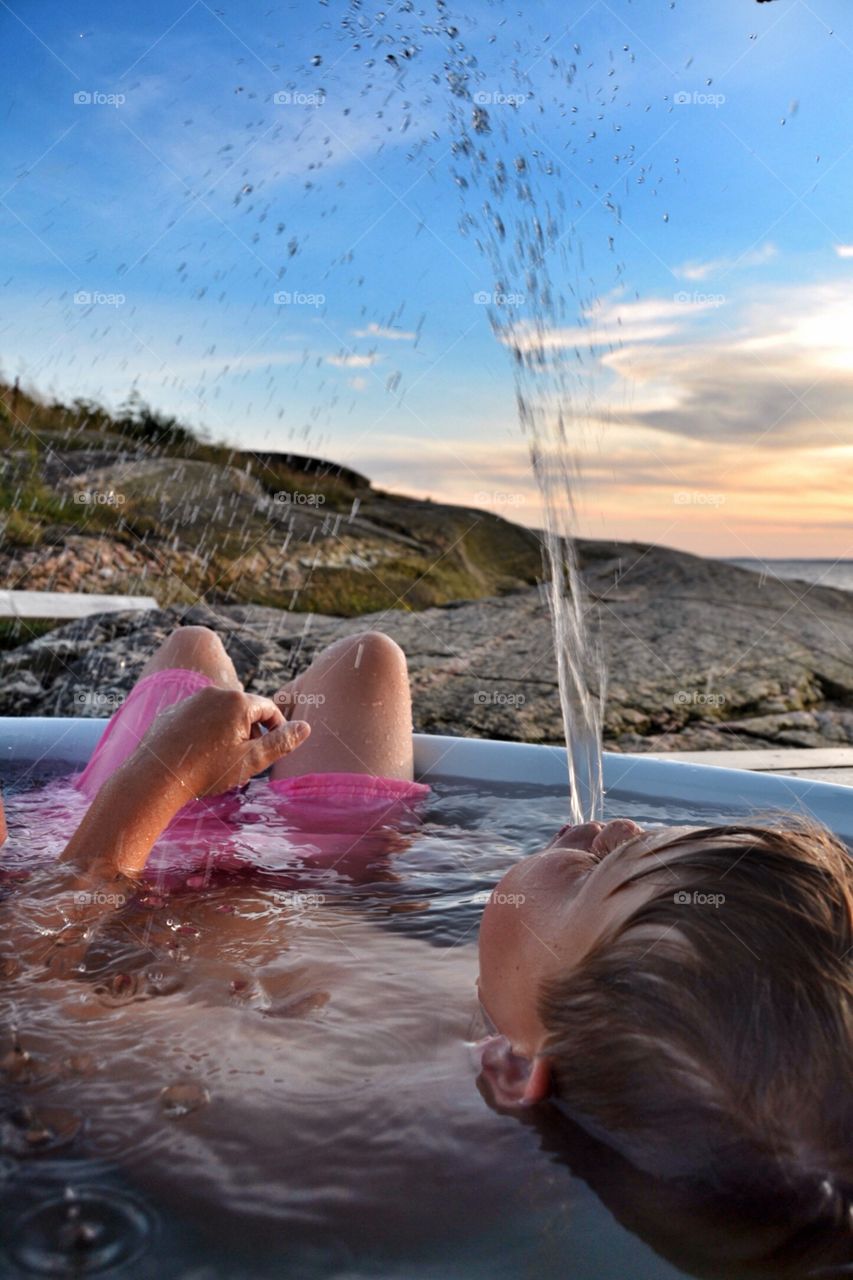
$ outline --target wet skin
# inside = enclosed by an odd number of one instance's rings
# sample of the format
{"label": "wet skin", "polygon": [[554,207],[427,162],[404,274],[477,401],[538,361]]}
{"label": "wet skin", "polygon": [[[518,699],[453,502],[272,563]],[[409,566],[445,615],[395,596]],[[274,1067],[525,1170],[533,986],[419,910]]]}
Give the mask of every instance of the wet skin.
{"label": "wet skin", "polygon": [[480,969],[478,988],[482,1006],[507,1051],[519,1059],[518,1072],[527,1071],[529,1088],[516,1100],[532,1104],[548,1094],[550,1073],[547,1060],[540,1057],[547,1034],[537,1007],[542,984],[572,970],[604,935],[629,918],[672,873],[660,858],[660,874],[630,883],[641,858],[653,857],[656,846],[695,828],[670,828],[646,831],[630,820],[618,819],[610,822],[563,828],[543,851],[520,860],[506,873],[490,897],[481,922],[479,947]]}

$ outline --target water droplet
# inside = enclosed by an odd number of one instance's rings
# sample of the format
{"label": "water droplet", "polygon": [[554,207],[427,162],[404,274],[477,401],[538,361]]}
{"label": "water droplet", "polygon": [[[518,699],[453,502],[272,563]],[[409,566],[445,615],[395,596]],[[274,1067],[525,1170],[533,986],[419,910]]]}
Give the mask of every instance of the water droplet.
{"label": "water droplet", "polygon": [[488,113],[483,106],[474,106],[472,113],[472,126],[475,132],[482,134],[486,134],[491,132],[491,128]]}
{"label": "water droplet", "polygon": [[94,1075],[97,1068],[95,1059],[90,1054],[74,1054],[63,1060],[62,1065],[63,1071],[71,1075],[84,1076],[84,1077]]}
{"label": "water droplet", "polygon": [[95,993],[101,1003],[111,1006],[126,1004],[134,1000],[139,990],[139,979],[136,974],[128,972],[118,972],[110,976],[107,982],[99,984],[95,987]]}
{"label": "water droplet", "polygon": [[161,1104],[165,1115],[171,1119],[179,1119],[199,1109],[208,1103],[210,1099],[210,1094],[206,1087],[197,1082],[189,1081],[163,1087],[160,1096]]}
{"label": "water droplet", "polygon": [[68,1108],[50,1107],[34,1108],[27,1106],[12,1113],[0,1132],[0,1144],[5,1153],[22,1157],[54,1150],[66,1146],[74,1140],[81,1127],[81,1118]]}
{"label": "water droplet", "polygon": [[55,1276],[86,1276],[133,1263],[146,1250],[154,1234],[155,1224],[150,1212],[138,1201],[127,1194],[99,1188],[88,1187],[78,1193],[70,1190],[63,1196],[48,1201],[19,1219],[7,1247],[9,1254],[17,1266],[28,1274]]}
{"label": "water droplet", "polygon": [[182,974],[175,965],[167,963],[158,963],[150,966],[146,969],[143,976],[145,993],[153,997],[167,996],[181,989],[183,982]]}
{"label": "water droplet", "polygon": [[15,1083],[27,1080],[31,1074],[31,1055],[15,1040],[11,1049],[0,1061],[0,1071],[6,1080]]}

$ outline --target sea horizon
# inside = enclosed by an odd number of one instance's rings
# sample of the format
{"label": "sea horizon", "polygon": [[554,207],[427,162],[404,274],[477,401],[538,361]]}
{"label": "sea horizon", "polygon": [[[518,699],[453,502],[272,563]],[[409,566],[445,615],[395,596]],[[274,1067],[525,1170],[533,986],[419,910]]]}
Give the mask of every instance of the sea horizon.
{"label": "sea horizon", "polygon": [[835,559],[826,557],[776,558],[746,557],[719,557],[726,562],[759,574],[790,580],[798,580],[814,584],[853,592],[853,558]]}

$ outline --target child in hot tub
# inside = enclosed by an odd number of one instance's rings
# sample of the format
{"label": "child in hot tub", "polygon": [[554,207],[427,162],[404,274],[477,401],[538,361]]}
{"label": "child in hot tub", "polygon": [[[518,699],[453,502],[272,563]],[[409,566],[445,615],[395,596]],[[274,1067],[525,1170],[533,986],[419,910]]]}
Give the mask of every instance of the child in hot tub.
{"label": "child in hot tub", "polygon": [[[517,862],[493,891],[481,921],[479,995],[491,1034],[482,1044],[482,1083],[500,1108],[526,1107],[552,1097],[574,1120],[648,1173],[701,1185],[724,1196],[730,1213],[746,1213],[757,1203],[764,1218],[778,1219],[779,1239],[824,1226],[846,1231],[853,1262],[853,861],[848,850],[825,829],[792,818],[780,824],[646,830],[622,819],[564,828],[545,850]],[[768,1228],[766,1246],[778,1238]]]}
{"label": "child in hot tub", "polygon": [[[524,1107],[552,1098],[643,1170],[703,1180],[742,1194],[760,1189],[811,1196],[818,1212],[850,1217],[853,1174],[853,867],[846,849],[824,829],[796,825],[644,830],[622,819],[563,828],[544,851],[518,861],[496,888],[481,922],[479,994],[494,1033],[483,1045],[483,1079],[499,1106]],[[200,828],[215,837],[240,797],[233,789],[271,765],[270,788],[313,827],[344,828],[347,840],[412,819],[429,789],[413,781],[410,693],[405,656],[389,638],[372,632],[340,640],[272,700],[245,694],[219,638],[204,628],[184,627],[169,636],[112,722],[76,785],[92,802],[63,855],[85,880],[140,875],[163,829],[197,805]],[[315,856],[323,858],[323,835],[313,834]]]}

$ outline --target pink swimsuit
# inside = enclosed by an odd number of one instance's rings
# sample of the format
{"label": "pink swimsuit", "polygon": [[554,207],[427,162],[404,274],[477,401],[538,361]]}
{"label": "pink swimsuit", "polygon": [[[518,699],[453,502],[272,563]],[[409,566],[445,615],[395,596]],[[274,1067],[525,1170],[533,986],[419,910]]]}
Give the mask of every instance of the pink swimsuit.
{"label": "pink swimsuit", "polygon": [[[418,807],[431,790],[426,784],[354,773],[314,773],[272,780],[255,779],[245,787],[187,803],[157,841],[146,866],[146,875],[168,876],[178,871],[185,884],[202,883],[210,872],[254,867],[276,872],[303,865],[350,875],[365,868],[365,862],[402,846],[404,830],[419,826]],[[153,673],[138,682],[110,722],[83,773],[19,797],[24,809],[56,821],[57,831],[64,826],[64,844],[87,807],[68,794],[73,789],[91,802],[106,779],[127,759],[158,713],[213,683],[206,675],[183,669],[169,669]]]}

